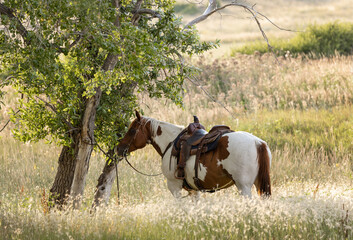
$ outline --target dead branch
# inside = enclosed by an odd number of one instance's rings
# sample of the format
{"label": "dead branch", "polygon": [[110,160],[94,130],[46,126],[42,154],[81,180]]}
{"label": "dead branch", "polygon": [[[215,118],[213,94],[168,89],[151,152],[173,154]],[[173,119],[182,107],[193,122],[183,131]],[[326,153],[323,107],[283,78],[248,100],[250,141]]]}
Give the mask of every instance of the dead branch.
{"label": "dead branch", "polygon": [[217,5],[215,0],[209,0],[209,4],[208,6],[202,15],[194,19],[185,25],[184,30],[186,30],[192,26],[205,20],[210,16],[215,13],[220,11],[228,7],[233,6],[240,7],[244,9],[250,13],[253,17],[258,26],[259,30],[261,31],[262,35],[266,42],[269,49],[274,55],[277,62],[278,64],[279,62],[275,54],[271,45],[270,44],[266,34],[265,33],[258,19],[258,15],[263,17],[278,29],[286,31],[293,31],[286,29],[282,28],[275,24],[267,17],[261,13],[254,9],[255,5],[250,6],[236,0],[233,2],[217,8],[216,4]]}

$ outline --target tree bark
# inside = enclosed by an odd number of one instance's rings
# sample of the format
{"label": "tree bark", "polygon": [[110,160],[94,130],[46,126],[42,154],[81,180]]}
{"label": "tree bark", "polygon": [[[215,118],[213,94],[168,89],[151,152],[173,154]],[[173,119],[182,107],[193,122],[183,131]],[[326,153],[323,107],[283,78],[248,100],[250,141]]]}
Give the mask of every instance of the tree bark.
{"label": "tree bark", "polygon": [[75,144],[71,144],[70,146],[63,146],[58,162],[58,166],[57,171],[54,182],[50,190],[50,202],[60,208],[66,203],[69,195],[70,195],[70,191],[73,179],[75,169],[76,165],[76,156],[75,158],[76,153]]}
{"label": "tree bark", "polygon": [[92,153],[95,142],[94,137],[94,133],[96,113],[97,108],[99,105],[102,93],[101,89],[97,87],[95,95],[89,98],[87,102],[86,107],[82,121],[82,127],[81,134],[77,143],[76,142],[78,149],[76,157],[76,166],[74,174],[73,181],[71,188],[70,196],[73,201],[73,205],[74,209],[78,209],[80,206],[81,199],[83,195],[86,180],[86,176],[88,171],[90,158]]}
{"label": "tree bark", "polygon": [[115,162],[111,161],[106,161],[106,163],[102,172],[98,180],[98,185],[97,183],[94,199],[94,203],[93,201],[92,207],[95,208],[99,206],[103,203],[107,205],[109,200],[113,183],[116,176]]}

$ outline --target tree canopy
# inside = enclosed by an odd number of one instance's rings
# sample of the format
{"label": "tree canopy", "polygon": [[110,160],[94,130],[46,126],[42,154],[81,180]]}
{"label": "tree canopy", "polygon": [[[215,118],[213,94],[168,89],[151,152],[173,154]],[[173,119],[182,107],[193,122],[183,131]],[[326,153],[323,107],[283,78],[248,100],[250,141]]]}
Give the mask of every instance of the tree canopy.
{"label": "tree canopy", "polygon": [[[13,132],[15,137],[23,141],[46,139],[65,145],[71,144],[72,140],[70,133],[81,127],[87,99],[95,94],[96,89],[100,88],[102,95],[95,121],[95,141],[110,147],[117,142],[119,133],[123,132],[127,123],[138,104],[136,94],[142,92],[156,98],[165,97],[177,104],[182,104],[181,94],[185,76],[194,73],[195,69],[183,61],[183,56],[201,53],[216,46],[211,43],[201,42],[194,28],[183,29],[181,19],[176,17],[174,13],[172,0],[125,0],[119,1],[103,0],[99,1],[81,0],[72,1],[66,0],[27,0],[23,1],[7,0],[0,4],[1,29],[0,36],[0,57],[1,71],[6,72],[7,80],[0,83],[0,87],[12,85],[20,95],[16,108],[12,112],[12,121],[16,124]],[[110,53],[118,56],[115,67],[107,71],[103,66]]]}

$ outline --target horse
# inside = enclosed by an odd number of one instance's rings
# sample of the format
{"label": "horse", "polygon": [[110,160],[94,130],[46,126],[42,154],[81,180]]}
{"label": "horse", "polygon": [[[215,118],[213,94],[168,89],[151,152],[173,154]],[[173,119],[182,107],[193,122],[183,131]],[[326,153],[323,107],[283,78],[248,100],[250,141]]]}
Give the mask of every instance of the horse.
{"label": "horse", "polygon": [[[259,195],[263,197],[269,197],[271,194],[270,169],[272,156],[269,147],[265,141],[247,132],[241,131],[236,131],[222,135],[215,150],[202,154],[200,158],[198,178],[203,187],[202,191],[209,191],[211,192],[227,188],[235,184],[241,195],[246,196],[251,198],[251,189],[254,184]],[[117,146],[117,150],[118,156],[123,156],[136,150],[144,148],[147,144],[151,144],[162,158],[162,172],[167,181],[168,188],[174,197],[181,198],[181,193],[183,188],[198,199],[200,190],[195,184],[194,180],[195,174],[194,168],[195,164],[195,155],[189,157],[186,163],[185,170],[185,179],[176,179],[175,174],[177,167],[177,158],[172,155],[172,144],[179,134],[183,131],[184,127],[147,117],[142,116],[136,111],[136,117],[130,125],[127,132]]]}

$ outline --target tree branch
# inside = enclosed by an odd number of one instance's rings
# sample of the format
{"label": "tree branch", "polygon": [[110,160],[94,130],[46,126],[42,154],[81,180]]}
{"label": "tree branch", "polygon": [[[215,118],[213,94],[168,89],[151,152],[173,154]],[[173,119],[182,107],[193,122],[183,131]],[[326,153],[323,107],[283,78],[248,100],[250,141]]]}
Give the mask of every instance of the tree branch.
{"label": "tree branch", "polygon": [[[54,107],[56,106],[54,106],[43,99],[37,96],[36,97],[37,99],[41,101],[48,107],[56,114],[59,115],[56,108]],[[61,117],[64,124],[65,123],[71,130],[74,129],[76,128],[68,121],[63,117]]]}
{"label": "tree branch", "polygon": [[142,14],[148,14],[153,16],[151,17],[155,17],[161,19],[161,15],[156,11],[149,9],[140,9],[136,10],[133,10],[132,13],[135,14],[141,15]]}
{"label": "tree branch", "polygon": [[287,29],[281,28],[275,24],[268,18],[254,9],[255,5],[251,6],[238,2],[237,0],[231,3],[225,5],[218,8],[216,8],[216,4],[215,0],[209,0],[209,4],[207,8],[204,13],[200,16],[194,19],[185,25],[184,30],[185,30],[198,23],[205,20],[210,16],[215,13],[224,9],[231,6],[235,6],[243,8],[250,13],[253,17],[258,26],[258,27],[261,32],[263,37],[267,43],[267,45],[269,49],[274,55],[277,62],[278,64],[279,62],[274,52],[273,48],[270,44],[266,34],[265,34],[259,21],[257,15],[259,15],[263,17],[280,30],[290,31],[292,31]]}
{"label": "tree branch", "polygon": [[143,0],[137,0],[137,1],[133,10],[132,11],[133,15],[131,19],[131,23],[132,21],[133,25],[137,25],[137,21],[138,22],[140,18],[140,14],[137,13],[140,8],[142,4]]}
{"label": "tree branch", "polygon": [[10,8],[9,8],[1,3],[0,4],[0,13],[1,15],[5,15],[9,17],[10,19],[14,19],[16,23],[16,28],[19,33],[23,39],[26,44],[28,45],[30,44],[30,40],[28,37],[28,32],[19,19],[14,15],[14,11]]}
{"label": "tree branch", "polygon": [[[1,133],[7,126],[11,120],[12,119],[9,119],[0,130]],[[15,115],[19,113],[20,111],[21,110],[17,110],[14,114]]]}

